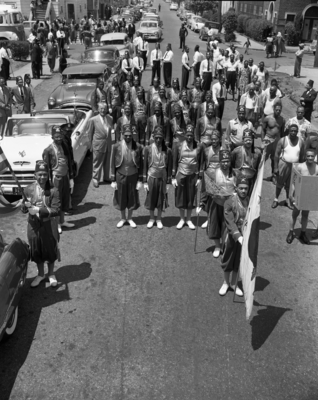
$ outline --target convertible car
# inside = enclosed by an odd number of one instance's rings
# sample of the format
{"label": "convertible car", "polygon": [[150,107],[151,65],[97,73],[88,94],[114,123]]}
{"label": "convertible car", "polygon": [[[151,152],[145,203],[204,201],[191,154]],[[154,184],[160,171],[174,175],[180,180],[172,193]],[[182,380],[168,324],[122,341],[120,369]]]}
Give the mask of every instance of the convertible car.
{"label": "convertible car", "polygon": [[22,293],[26,278],[29,255],[29,247],[25,242],[18,238],[16,239],[8,245],[5,244],[1,235],[0,236],[0,340],[13,334],[17,325],[18,315],[18,306]]}
{"label": "convertible car", "polygon": [[88,63],[84,64],[81,64],[70,66],[63,71],[62,82],[59,86],[58,85],[48,98],[48,109],[58,108],[60,109],[76,107],[87,111],[94,108],[95,100],[94,95],[98,79],[103,78],[106,85],[109,83],[116,74],[112,74],[111,70],[107,65],[100,63]]}
{"label": "convertible car", "polygon": [[162,30],[159,25],[159,22],[153,20],[149,20],[147,21],[141,21],[138,31],[140,33],[142,33],[144,38],[148,40],[160,40],[162,37]]}
{"label": "convertible car", "polygon": [[[8,119],[5,129],[5,135],[1,142],[1,147],[12,168],[20,182],[21,186],[24,187],[34,182],[34,178],[35,164],[36,160],[42,159],[43,150],[52,143],[51,132],[52,126],[70,123],[75,125],[71,138],[77,173],[78,172],[88,150],[90,145],[87,133],[88,120],[92,117],[92,111],[88,111],[69,109],[65,110],[49,110],[37,112],[33,115],[22,114],[14,115]],[[20,191],[10,172],[5,172],[0,175],[0,183],[1,189],[4,195],[20,195]]]}

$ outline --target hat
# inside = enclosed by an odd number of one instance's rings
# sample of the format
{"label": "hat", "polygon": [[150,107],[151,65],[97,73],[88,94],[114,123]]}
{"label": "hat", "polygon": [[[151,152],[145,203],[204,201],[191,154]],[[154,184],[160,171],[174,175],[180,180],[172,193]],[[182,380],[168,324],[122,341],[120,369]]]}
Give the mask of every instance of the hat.
{"label": "hat", "polygon": [[181,112],[182,110],[181,106],[179,105],[181,104],[175,103],[175,105],[173,107],[174,112]]}
{"label": "hat", "polygon": [[124,109],[129,108],[131,110],[132,109],[132,105],[131,102],[127,101],[126,101],[124,105]]}
{"label": "hat", "polygon": [[173,78],[172,83],[179,83],[179,79],[177,78]]}
{"label": "hat", "polygon": [[201,83],[201,81],[200,77],[196,77],[195,80],[195,82],[197,82]]}
{"label": "hat", "polygon": [[51,134],[52,136],[56,134],[62,134],[61,127],[59,126],[53,126],[52,129]]}
{"label": "hat", "polygon": [[220,162],[225,160],[226,161],[230,161],[231,156],[229,155],[231,154],[229,150],[220,150],[219,153],[219,160]]}
{"label": "hat", "polygon": [[244,105],[240,105],[238,108],[238,112],[245,112],[246,109]]}
{"label": "hat", "polygon": [[159,81],[159,78],[158,77],[154,77],[153,81]]}
{"label": "hat", "polygon": [[24,82],[26,79],[30,79],[31,81],[31,75],[29,74],[25,74],[24,77]]}
{"label": "hat", "polygon": [[236,180],[236,186],[239,186],[241,184],[250,185],[250,183],[249,179],[242,175],[241,175],[237,177]]}
{"label": "hat", "polygon": [[208,95],[212,97],[212,92],[213,91],[209,90],[206,92],[206,96],[208,96]]}
{"label": "hat", "polygon": [[209,111],[215,111],[215,107],[214,103],[210,102],[212,103],[208,103],[206,107],[206,112]]}
{"label": "hat", "polygon": [[134,81],[139,81],[139,79],[138,75],[135,75],[134,77]]}
{"label": "hat", "polygon": [[18,83],[18,81],[22,81],[23,82],[22,76],[17,76],[16,79],[16,83]]}
{"label": "hat", "polygon": [[159,90],[165,90],[165,85],[164,84],[160,84],[159,86]]}
{"label": "hat", "polygon": [[182,90],[181,92],[181,96],[187,96],[187,90]]}
{"label": "hat", "polygon": [[157,125],[154,130],[154,134],[153,135],[154,137],[159,136],[163,138],[164,136],[163,130],[162,126],[159,126]]}
{"label": "hat", "polygon": [[45,161],[41,160],[37,160],[35,166],[35,173],[41,171],[41,172],[45,172],[49,173],[49,169],[48,165]]}
{"label": "hat", "polygon": [[243,132],[243,139],[245,138],[249,138],[253,139],[254,137],[254,132],[250,129],[245,129]]}
{"label": "hat", "polygon": [[303,47],[302,48],[306,45],[304,43],[300,43],[299,46],[299,47]]}
{"label": "hat", "polygon": [[162,103],[158,101],[156,101],[154,105],[154,110],[161,110],[162,108]]}
{"label": "hat", "polygon": [[144,88],[141,86],[140,86],[137,91],[138,92],[144,92]]}
{"label": "hat", "polygon": [[132,128],[130,124],[126,124],[124,125],[123,126],[123,136],[125,133],[129,133],[131,134],[132,132]]}
{"label": "hat", "polygon": [[191,123],[187,125],[186,128],[186,134],[192,133],[190,134],[194,135],[194,127]]}
{"label": "hat", "polygon": [[307,84],[311,86],[315,85],[314,84],[314,81],[313,80],[309,80]]}
{"label": "hat", "polygon": [[66,123],[68,124],[64,124],[60,126],[60,128],[63,132],[68,133],[72,133],[75,127],[75,125],[71,123]]}
{"label": "hat", "polygon": [[211,137],[216,136],[219,138],[220,138],[221,134],[218,130],[217,131],[216,129],[212,131],[211,136]]}

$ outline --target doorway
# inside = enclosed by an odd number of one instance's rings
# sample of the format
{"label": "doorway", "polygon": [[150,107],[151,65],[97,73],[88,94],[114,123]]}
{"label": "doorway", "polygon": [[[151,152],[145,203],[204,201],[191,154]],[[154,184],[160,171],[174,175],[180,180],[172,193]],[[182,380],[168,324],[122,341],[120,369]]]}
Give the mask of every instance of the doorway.
{"label": "doorway", "polygon": [[73,18],[75,21],[75,8],[74,4],[67,4],[67,14],[68,20],[72,20]]}

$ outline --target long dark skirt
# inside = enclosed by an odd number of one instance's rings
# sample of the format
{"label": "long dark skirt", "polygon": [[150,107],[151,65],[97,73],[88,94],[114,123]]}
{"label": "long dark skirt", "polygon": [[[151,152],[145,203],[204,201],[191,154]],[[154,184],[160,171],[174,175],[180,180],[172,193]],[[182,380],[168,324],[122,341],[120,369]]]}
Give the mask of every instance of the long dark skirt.
{"label": "long dark skirt", "polygon": [[145,138],[146,134],[145,133],[147,125],[147,116],[139,116],[141,117],[136,117],[137,131],[137,138],[134,138],[135,141],[145,146]]}
{"label": "long dark skirt", "polygon": [[228,71],[227,73],[226,88],[227,90],[230,86],[232,91],[234,93],[237,80],[237,75],[236,71]]}
{"label": "long dark skirt", "polygon": [[239,242],[235,242],[235,241],[232,236],[228,233],[227,234],[225,245],[223,251],[223,255],[222,259],[221,266],[224,272],[227,272],[238,271],[240,263],[241,249],[241,245]]}
{"label": "long dark skirt", "polygon": [[187,87],[189,78],[189,71],[186,67],[182,66],[182,72],[181,85],[181,89],[183,89]]}
{"label": "long dark skirt", "polygon": [[187,175],[183,175],[182,173],[178,172],[176,177],[178,185],[175,190],[175,206],[180,209],[194,209],[195,207],[196,186],[197,178],[197,174]]}
{"label": "long dark skirt", "polygon": [[224,207],[218,204],[214,201],[212,200],[209,207],[208,214],[208,219],[207,234],[210,239],[221,239],[222,235],[224,231]]}
{"label": "long dark skirt", "polygon": [[297,56],[296,56],[295,60],[294,71],[294,76],[299,77],[300,77],[301,66],[302,62],[302,58]]}
{"label": "long dark skirt", "polygon": [[10,62],[6,59],[3,58],[2,61],[2,63],[0,75],[1,76],[6,79],[7,81],[10,75]]}
{"label": "long dark skirt", "polygon": [[60,254],[58,246],[59,236],[57,228],[57,224],[55,218],[46,221],[36,220],[37,223],[34,223],[35,219],[33,220],[30,218],[27,229],[27,234],[28,240],[30,247],[30,254],[31,260],[38,264],[40,263],[47,262],[52,263],[59,259],[60,262]]}
{"label": "long dark skirt", "polygon": [[70,198],[70,186],[68,174],[64,176],[53,176],[53,185],[58,189],[60,196],[61,205],[60,209],[62,212],[66,212],[69,210]]}
{"label": "long dark skirt", "polygon": [[165,86],[171,86],[172,68],[172,63],[170,62],[164,62],[163,65],[163,71]]}
{"label": "long dark skirt", "polygon": [[118,210],[123,211],[126,209],[131,210],[136,210],[140,207],[139,194],[136,188],[138,180],[138,174],[127,176],[123,175],[118,172],[116,172],[117,189],[114,194],[113,203],[114,207]]}
{"label": "long dark skirt", "polygon": [[145,208],[149,210],[154,211],[156,208],[164,211],[168,206],[168,198],[167,193],[165,193],[166,180],[161,179],[163,178],[158,178],[148,177],[148,184],[149,190],[146,197],[145,204]]}
{"label": "long dark skirt", "polygon": [[50,71],[54,71],[56,60],[56,58],[54,57],[50,58],[47,58],[47,62],[50,69]]}

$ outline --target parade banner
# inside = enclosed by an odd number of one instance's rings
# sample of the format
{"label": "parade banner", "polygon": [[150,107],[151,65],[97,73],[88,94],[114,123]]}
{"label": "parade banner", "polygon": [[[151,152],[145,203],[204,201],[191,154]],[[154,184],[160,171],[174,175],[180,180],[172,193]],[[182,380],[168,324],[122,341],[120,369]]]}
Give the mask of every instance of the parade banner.
{"label": "parade banner", "polygon": [[255,284],[257,269],[257,261],[259,237],[260,213],[261,196],[263,180],[265,160],[265,154],[264,152],[259,166],[257,178],[253,190],[250,200],[243,228],[243,240],[240,264],[240,274],[242,281],[246,310],[246,319],[249,320],[253,307]]}

